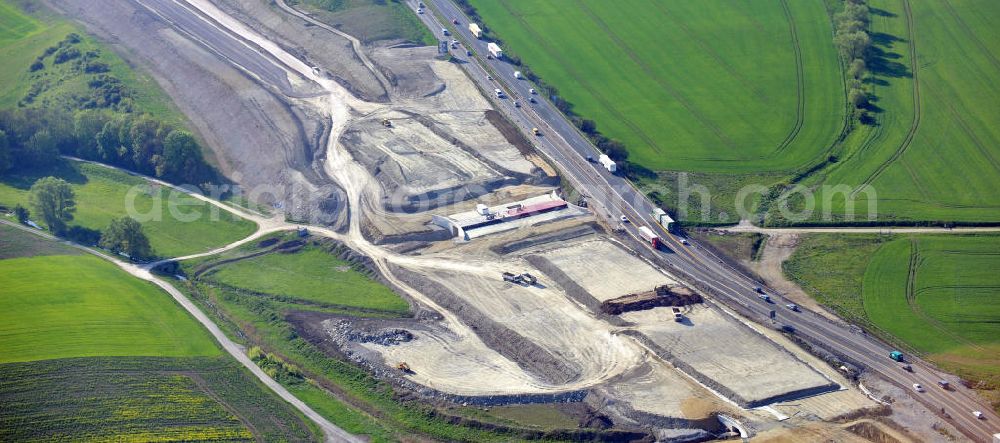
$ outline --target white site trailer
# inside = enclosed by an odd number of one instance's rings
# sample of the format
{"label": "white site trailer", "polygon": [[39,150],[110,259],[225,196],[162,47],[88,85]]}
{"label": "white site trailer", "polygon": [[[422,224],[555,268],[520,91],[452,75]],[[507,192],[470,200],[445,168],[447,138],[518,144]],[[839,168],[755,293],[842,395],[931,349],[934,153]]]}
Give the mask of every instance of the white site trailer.
{"label": "white site trailer", "polygon": [[489,42],[487,46],[488,51],[490,55],[497,59],[501,59],[503,56],[503,52],[500,46],[493,42]]}
{"label": "white site trailer", "polygon": [[617,170],[616,163],[612,160],[605,154],[601,154],[598,160],[600,164],[610,172],[614,173]]}
{"label": "white site trailer", "polygon": [[469,30],[477,39],[482,37],[483,33],[482,29],[480,28],[478,24],[474,23],[470,23],[468,28]]}

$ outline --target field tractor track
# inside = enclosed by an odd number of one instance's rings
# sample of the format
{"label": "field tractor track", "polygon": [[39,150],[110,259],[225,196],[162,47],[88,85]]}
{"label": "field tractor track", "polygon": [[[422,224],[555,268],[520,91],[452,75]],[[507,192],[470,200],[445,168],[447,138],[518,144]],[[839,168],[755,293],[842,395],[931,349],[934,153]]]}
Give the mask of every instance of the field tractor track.
{"label": "field tractor track", "polygon": [[880,164],[861,184],[850,196],[855,197],[860,190],[865,188],[872,183],[887,169],[903,155],[910,145],[920,124],[921,118],[921,106],[920,87],[918,77],[919,64],[917,58],[916,43],[912,11],[908,0],[902,0],[907,26],[910,54],[910,60],[913,86],[912,90],[913,116],[910,127],[904,139],[890,158]]}
{"label": "field tractor track", "polygon": [[795,139],[799,133],[804,123],[805,91],[803,67],[801,49],[794,20],[787,2],[787,0],[781,0],[781,4],[788,22],[796,68],[796,82],[797,86],[796,93],[797,94],[795,124],[783,141],[779,144],[774,154],[779,154],[787,148]]}
{"label": "field tractor track", "polygon": [[[984,145],[967,123],[955,109],[951,100],[940,100],[940,102],[945,104],[952,118],[957,124],[959,128],[973,143],[982,156],[992,165],[997,172],[1000,172],[1000,163]],[[937,94],[935,89],[930,88],[925,85],[925,89],[931,97],[942,98]]]}
{"label": "field tractor track", "polygon": [[571,65],[564,60],[559,54],[561,52],[554,48],[539,35],[534,29],[509,7],[506,1],[500,1],[500,3],[508,12],[513,17],[517,20],[526,32],[531,35],[534,41],[540,45],[555,59],[559,61],[567,70],[570,75],[579,83],[583,85],[587,85],[590,92],[597,101],[611,114],[628,127],[648,144],[650,148],[659,153],[661,152],[659,147],[654,140],[626,116],[613,107],[613,103],[600,93],[600,88],[590,87],[590,83],[574,69],[570,68]]}
{"label": "field tractor track", "polygon": [[[760,88],[756,86],[731,65],[716,51],[695,33],[690,28],[684,21],[678,20],[674,14],[666,10],[664,2],[652,2],[652,4],[671,20],[671,22],[685,33],[689,39],[698,45],[704,53],[711,57],[716,62],[729,74],[756,97],[764,102],[771,103],[771,97],[764,93]],[[763,32],[759,24],[755,23],[758,29]]]}
{"label": "field tractor track", "polygon": [[949,0],[942,0],[942,1],[949,13],[956,21],[962,30],[966,33],[968,37],[980,50],[986,58],[990,61],[994,68],[1000,71],[1000,61],[994,56],[977,36],[973,33],[971,29],[966,23],[958,14],[954,9]]}
{"label": "field tractor track", "polygon": [[924,312],[917,301],[916,281],[917,273],[921,260],[918,242],[916,239],[910,238],[910,253],[907,276],[906,291],[906,301],[912,313],[939,332],[949,337],[959,343],[967,345],[975,349],[985,350],[981,346],[947,329],[940,322]]}
{"label": "field tractor track", "polygon": [[617,47],[623,51],[634,63],[641,68],[644,73],[672,96],[700,122],[709,129],[727,146],[732,148],[736,146],[732,139],[706,116],[674,87],[659,76],[655,75],[652,69],[643,61],[635,53],[606,23],[583,3],[579,3],[581,8],[615,43]]}

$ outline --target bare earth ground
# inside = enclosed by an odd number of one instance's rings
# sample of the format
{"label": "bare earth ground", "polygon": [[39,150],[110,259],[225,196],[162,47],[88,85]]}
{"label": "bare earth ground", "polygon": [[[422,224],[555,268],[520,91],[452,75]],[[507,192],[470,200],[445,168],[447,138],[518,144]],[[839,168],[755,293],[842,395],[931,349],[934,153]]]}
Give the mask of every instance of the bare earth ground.
{"label": "bare earth ground", "polygon": [[836,317],[806,293],[796,284],[785,277],[782,267],[783,262],[790,257],[798,245],[799,235],[792,233],[771,234],[764,245],[764,249],[758,261],[743,261],[743,264],[749,268],[763,279],[767,284],[798,305],[836,320]]}
{"label": "bare earth ground", "polygon": [[[190,119],[229,175],[242,185],[276,187],[274,198],[258,197],[257,201],[274,202],[281,211],[338,229],[321,231],[368,256],[385,281],[422,308],[420,316],[404,326],[416,338],[392,346],[358,341],[343,344],[342,350],[370,364],[380,374],[392,373],[394,364],[405,360],[415,372],[402,376],[413,390],[473,396],[583,393],[588,403],[605,408],[618,421],[671,432],[667,428],[702,427],[715,411],[723,411],[762,428],[774,421],[765,414],[741,409],[697,381],[692,367],[729,391],[759,398],[810,387],[823,382],[813,360],[798,360],[774,343],[711,306],[690,309],[694,333],[681,344],[671,328],[682,327],[649,311],[619,320],[597,314],[588,299],[606,299],[676,281],[603,235],[591,216],[578,216],[479,239],[462,246],[441,238],[417,253],[403,254],[374,245],[365,236],[393,224],[382,216],[401,208],[415,213],[398,217],[406,226],[387,230],[395,236],[424,231],[430,208],[474,204],[475,199],[500,200],[527,190],[513,187],[554,184],[531,153],[511,143],[488,115],[492,107],[456,65],[432,58],[433,49],[400,47],[368,48],[380,72],[367,71],[344,37],[284,17],[264,1],[223,1],[219,10],[204,0],[171,3],[166,0],[50,0],[124,51],[134,62],[149,69]],[[745,347],[738,354],[751,363],[746,371],[766,372],[767,386],[734,374],[733,356],[713,355],[704,341],[723,343],[739,336]],[[650,336],[648,342],[678,349],[675,366],[655,356],[638,336],[626,333],[626,327]],[[539,277],[539,285],[528,287],[502,282],[502,271],[529,272]],[[334,336],[342,331],[334,318],[310,319],[313,331]],[[849,410],[854,406],[837,393],[820,396]],[[820,403],[802,407],[803,415],[827,415]],[[533,244],[523,232],[547,238]]]}

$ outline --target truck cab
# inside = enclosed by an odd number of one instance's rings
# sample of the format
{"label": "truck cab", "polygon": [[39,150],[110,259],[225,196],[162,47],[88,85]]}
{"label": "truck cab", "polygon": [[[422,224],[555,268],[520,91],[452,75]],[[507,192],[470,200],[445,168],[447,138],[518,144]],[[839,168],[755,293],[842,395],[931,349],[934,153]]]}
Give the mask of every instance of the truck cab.
{"label": "truck cab", "polygon": [[899,362],[903,362],[904,360],[904,356],[902,352],[894,350],[894,351],[890,352],[889,357],[893,360]]}

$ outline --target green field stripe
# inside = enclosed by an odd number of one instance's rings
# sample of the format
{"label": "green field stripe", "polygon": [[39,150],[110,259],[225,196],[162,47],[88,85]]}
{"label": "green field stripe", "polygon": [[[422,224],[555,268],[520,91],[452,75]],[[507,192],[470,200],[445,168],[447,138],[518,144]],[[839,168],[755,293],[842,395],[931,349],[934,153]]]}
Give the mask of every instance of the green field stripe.
{"label": "green field stripe", "polygon": [[[772,103],[773,98],[764,93],[760,88],[752,83],[719,54],[715,49],[710,46],[694,32],[690,28],[684,21],[678,20],[676,14],[666,9],[667,2],[662,2],[656,1],[651,3],[679,29],[683,31],[685,35],[715,61],[733,78],[745,88],[753,93],[758,98],[765,102]],[[755,21],[751,15],[745,15],[754,21],[758,28],[762,29],[759,23]]]}
{"label": "green field stripe", "polygon": [[589,91],[598,102],[604,107],[606,111],[612,114],[620,121],[627,125],[634,133],[647,142],[648,146],[653,149],[659,151],[659,145],[631,120],[614,107],[614,103],[606,98],[600,91],[599,87],[586,80],[587,76],[581,76],[576,69],[572,68],[570,63],[558,54],[562,53],[557,48],[553,48],[538,32],[519,15],[514,12],[508,5],[506,0],[498,1],[508,12],[508,13],[518,21],[527,33],[531,34],[535,41],[545,48],[549,55],[560,61],[568,73],[572,77],[579,83],[588,87]]}
{"label": "green field stripe", "polygon": [[857,196],[858,192],[873,182],[890,166],[899,159],[911,144],[921,121],[921,108],[920,85],[918,78],[919,65],[917,56],[915,32],[915,25],[909,0],[902,0],[908,33],[912,79],[912,90],[913,116],[910,127],[903,141],[896,149],[892,156],[877,167],[861,184],[852,194],[852,198]]}
{"label": "green field stripe", "polygon": [[954,9],[949,0],[941,0],[941,3],[944,4],[949,13],[956,21],[967,36],[967,38],[975,44],[981,52],[983,56],[987,58],[996,69],[1000,72],[1000,62],[978,37],[975,34],[967,24]]}
{"label": "green field stripe", "polygon": [[937,93],[936,89],[928,86],[930,85],[924,85],[924,89],[930,97],[943,104],[948,111],[948,114],[962,132],[971,140],[979,152],[994,168],[1000,174],[1000,163],[983,143],[961,115],[955,109],[951,101]]}
{"label": "green field stripe", "polygon": [[797,96],[795,117],[796,121],[793,127],[785,138],[778,146],[773,155],[779,154],[789,146],[799,133],[804,123],[805,93],[804,77],[801,50],[798,38],[794,19],[792,15],[786,0],[781,0],[780,2],[788,22],[790,36],[792,43],[796,68],[796,92]]}
{"label": "green field stripe", "polygon": [[[632,61],[653,81],[672,96],[699,121],[702,125],[719,138],[719,140],[730,148],[734,148],[735,144],[732,139],[706,116],[686,97],[676,88],[651,69],[645,61],[638,57],[629,45],[597,15],[587,6],[585,2],[581,2],[579,6],[614,42],[623,52]],[[650,141],[648,136],[628,119],[629,126],[637,130],[640,136],[645,140]],[[652,146],[656,151],[658,145],[654,142]],[[502,0],[504,4],[508,0]]]}

